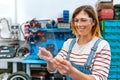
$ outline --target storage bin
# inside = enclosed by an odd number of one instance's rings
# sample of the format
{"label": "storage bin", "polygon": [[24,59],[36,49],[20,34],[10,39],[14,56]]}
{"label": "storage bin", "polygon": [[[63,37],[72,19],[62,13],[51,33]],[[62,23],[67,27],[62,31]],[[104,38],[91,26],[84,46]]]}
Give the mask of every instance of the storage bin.
{"label": "storage bin", "polygon": [[98,18],[101,20],[105,19],[110,20],[114,18],[114,10],[112,9],[103,9],[99,12],[98,13]]}
{"label": "storage bin", "polygon": [[107,32],[111,37],[111,35],[115,35],[115,36],[119,34],[120,34],[120,20],[101,20],[100,23],[100,28],[102,36],[105,38],[104,36],[106,35]]}
{"label": "storage bin", "polygon": [[116,80],[117,76],[117,72],[110,71],[109,73],[109,77],[107,78],[115,78]]}

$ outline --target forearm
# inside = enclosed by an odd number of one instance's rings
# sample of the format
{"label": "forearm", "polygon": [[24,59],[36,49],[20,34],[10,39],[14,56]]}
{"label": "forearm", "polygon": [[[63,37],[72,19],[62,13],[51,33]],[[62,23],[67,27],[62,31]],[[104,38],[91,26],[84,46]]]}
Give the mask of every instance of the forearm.
{"label": "forearm", "polygon": [[[83,73],[78,70],[74,68],[73,67],[72,72],[69,76],[70,76],[74,79],[72,80],[95,80],[94,77]],[[79,76],[79,77],[78,78],[78,76]]]}

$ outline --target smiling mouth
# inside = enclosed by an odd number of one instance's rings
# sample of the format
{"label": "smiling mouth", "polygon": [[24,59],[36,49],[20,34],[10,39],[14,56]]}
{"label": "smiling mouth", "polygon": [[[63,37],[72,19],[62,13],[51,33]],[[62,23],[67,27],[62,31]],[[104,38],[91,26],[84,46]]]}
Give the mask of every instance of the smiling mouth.
{"label": "smiling mouth", "polygon": [[82,26],[83,27],[78,27],[79,32],[80,31],[82,31],[86,28]]}

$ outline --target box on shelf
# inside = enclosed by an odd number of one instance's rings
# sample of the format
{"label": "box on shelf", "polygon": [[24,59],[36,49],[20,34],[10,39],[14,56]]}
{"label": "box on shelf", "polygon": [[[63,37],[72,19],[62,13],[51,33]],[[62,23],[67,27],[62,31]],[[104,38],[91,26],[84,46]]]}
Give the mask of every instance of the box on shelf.
{"label": "box on shelf", "polygon": [[108,19],[109,20],[114,18],[114,10],[112,9],[103,9],[99,12],[98,13],[98,17],[100,20],[104,19]]}

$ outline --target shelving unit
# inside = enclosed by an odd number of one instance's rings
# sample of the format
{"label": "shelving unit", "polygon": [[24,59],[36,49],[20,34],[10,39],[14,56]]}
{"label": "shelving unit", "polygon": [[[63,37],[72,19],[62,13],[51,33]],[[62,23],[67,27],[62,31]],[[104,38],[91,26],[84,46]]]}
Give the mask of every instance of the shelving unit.
{"label": "shelving unit", "polygon": [[[71,38],[76,37],[72,34],[72,30],[69,28],[37,28],[37,32],[41,32],[40,33],[45,35],[41,37],[39,37],[39,38],[34,35],[31,35],[30,37],[30,41],[28,42],[30,46],[30,55],[29,55],[24,59],[22,61],[23,64],[26,64],[26,71],[28,75],[34,75],[34,79],[36,76],[36,75],[40,75],[42,73],[38,74],[34,72],[38,72],[34,69],[31,69],[30,66],[31,64],[36,65],[44,65],[44,66],[46,65],[46,61],[41,59],[37,56],[39,49],[39,47],[43,47],[49,50],[50,50],[50,51],[54,57],[55,56],[56,56],[59,50],[62,48],[64,41],[68,39],[69,38]],[[32,28],[29,28],[30,32],[34,32]],[[46,69],[45,74],[47,71]],[[34,71],[31,71],[32,70]]]}
{"label": "shelving unit", "polygon": [[111,49],[111,63],[109,75],[108,80],[120,80],[120,68],[119,70],[120,66],[120,20],[102,20],[101,22],[100,20],[101,31],[102,35],[106,41],[107,40],[109,42]]}

